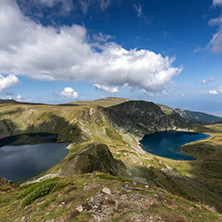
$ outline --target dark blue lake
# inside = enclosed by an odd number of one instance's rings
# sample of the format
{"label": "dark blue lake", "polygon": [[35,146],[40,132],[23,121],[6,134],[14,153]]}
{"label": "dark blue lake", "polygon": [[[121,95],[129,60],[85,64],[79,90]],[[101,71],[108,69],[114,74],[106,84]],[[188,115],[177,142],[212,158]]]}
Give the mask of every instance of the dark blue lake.
{"label": "dark blue lake", "polygon": [[196,160],[195,158],[187,155],[181,152],[181,146],[187,143],[209,138],[211,136],[210,135],[199,133],[188,132],[176,131],[162,131],[164,132],[159,132],[153,133],[149,135],[145,135],[141,141],[140,142],[143,150],[155,155],[176,160]]}
{"label": "dark blue lake", "polygon": [[[52,142],[53,141],[49,136],[42,139],[41,142],[46,138],[47,142],[39,144],[31,145],[8,145],[0,147],[0,177],[4,177],[15,182],[23,181],[39,174],[54,166],[60,162],[65,158],[69,151],[65,148],[70,144],[68,143],[56,143],[56,141]],[[48,142],[49,138],[51,142]]]}

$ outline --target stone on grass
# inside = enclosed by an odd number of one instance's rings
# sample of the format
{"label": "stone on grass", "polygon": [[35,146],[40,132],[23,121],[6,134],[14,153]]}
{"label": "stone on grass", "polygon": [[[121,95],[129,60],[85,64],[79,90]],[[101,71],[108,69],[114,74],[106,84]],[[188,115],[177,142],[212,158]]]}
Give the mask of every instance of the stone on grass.
{"label": "stone on grass", "polygon": [[106,194],[111,195],[111,192],[109,188],[104,187],[102,190],[102,192]]}
{"label": "stone on grass", "polygon": [[78,205],[76,209],[80,214],[83,210],[83,209],[82,205]]}
{"label": "stone on grass", "polygon": [[38,206],[39,206],[45,203],[44,199],[43,201],[41,201],[35,204]]}
{"label": "stone on grass", "polygon": [[27,222],[28,220],[28,218],[24,216],[23,216],[21,220],[21,222]]}

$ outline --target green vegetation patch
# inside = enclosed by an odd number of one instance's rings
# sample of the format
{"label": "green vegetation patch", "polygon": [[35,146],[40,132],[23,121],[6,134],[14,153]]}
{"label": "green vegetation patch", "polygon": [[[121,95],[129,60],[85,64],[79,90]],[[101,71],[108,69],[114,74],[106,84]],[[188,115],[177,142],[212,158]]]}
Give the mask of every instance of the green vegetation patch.
{"label": "green vegetation patch", "polygon": [[122,182],[132,182],[130,181],[132,180],[128,179],[122,177],[114,176],[107,174],[99,174],[95,176],[101,179],[110,180],[114,180]]}
{"label": "green vegetation patch", "polygon": [[65,186],[66,184],[59,183],[59,178],[51,178],[53,179],[46,180],[40,183],[37,183],[33,184],[22,192],[18,199],[25,199],[22,204],[22,206],[26,206],[31,204],[34,201],[39,198],[49,194],[50,192],[54,192]]}

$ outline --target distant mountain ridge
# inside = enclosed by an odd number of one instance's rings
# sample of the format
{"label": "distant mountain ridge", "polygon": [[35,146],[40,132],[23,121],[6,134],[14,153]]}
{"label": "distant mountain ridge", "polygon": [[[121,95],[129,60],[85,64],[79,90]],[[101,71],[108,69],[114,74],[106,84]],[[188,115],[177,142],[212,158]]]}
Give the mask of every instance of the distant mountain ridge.
{"label": "distant mountain ridge", "polygon": [[210,124],[220,122],[222,122],[222,118],[220,117],[219,117],[202,112],[199,112],[187,110],[176,108],[178,109],[175,109],[182,117],[188,120],[197,122],[201,124]]}
{"label": "distant mountain ridge", "polygon": [[160,104],[157,104],[161,109],[163,112],[169,115],[173,113],[175,114],[176,113],[181,116],[184,120],[189,121],[195,122],[199,124],[211,124],[219,122],[222,122],[222,118],[220,117],[209,114],[202,112],[188,110],[177,108],[174,109],[168,106]]}

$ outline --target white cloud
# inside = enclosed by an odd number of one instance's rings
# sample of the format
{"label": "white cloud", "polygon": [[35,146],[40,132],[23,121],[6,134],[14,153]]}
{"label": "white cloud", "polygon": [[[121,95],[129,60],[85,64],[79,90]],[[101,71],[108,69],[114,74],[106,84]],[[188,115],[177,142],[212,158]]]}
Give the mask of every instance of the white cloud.
{"label": "white cloud", "polygon": [[140,93],[144,93],[146,95],[150,97],[151,96],[152,98],[153,95],[154,94],[144,89],[142,89],[138,92]]}
{"label": "white cloud", "polygon": [[111,93],[115,93],[119,92],[118,87],[111,87],[103,85],[97,84],[92,85],[97,89],[107,92]]}
{"label": "white cloud", "polygon": [[[208,48],[214,53],[222,53],[222,15],[218,17],[213,19],[209,20],[208,24],[211,26],[219,26],[219,27],[216,33],[214,34],[207,47]],[[213,4],[214,6],[218,5],[222,5],[222,0],[213,0]]]}
{"label": "white cloud", "polygon": [[209,78],[208,80],[204,79],[202,81],[202,85],[207,85],[211,82],[215,81],[216,79],[213,77]]}
{"label": "white cloud", "polygon": [[[10,88],[15,85],[19,83],[19,82],[18,78],[14,75],[9,75],[5,76],[0,74],[0,94],[6,89]],[[12,95],[8,95],[6,96],[10,96]]]}
{"label": "white cloud", "polygon": [[10,100],[12,100],[12,96],[10,95],[6,95],[6,98]]}
{"label": "white cloud", "polygon": [[140,2],[136,2],[138,3],[133,5],[133,6],[137,13],[137,16],[140,17],[141,17],[143,13],[142,8],[142,6]]}
{"label": "white cloud", "polygon": [[198,46],[194,49],[193,54],[194,54],[201,51],[203,49],[199,46]]}
{"label": "white cloud", "polygon": [[78,94],[74,89],[70,87],[68,87],[64,88],[65,89],[61,92],[60,96],[71,99],[77,99],[78,98]]}
{"label": "white cloud", "polygon": [[136,2],[138,3],[133,4],[133,8],[134,8],[137,14],[137,18],[138,17],[145,21],[145,23],[150,24],[152,20],[152,17],[151,19],[149,18],[145,15],[144,16],[142,4],[140,2]]}
{"label": "white cloud", "polygon": [[51,8],[57,6],[55,5],[61,4],[63,9],[65,10],[63,11],[70,12],[72,10],[73,6],[72,0],[39,0],[38,2],[43,5]]}
{"label": "white cloud", "polygon": [[209,92],[208,90],[209,94],[217,95],[219,93],[215,90],[209,90]]}
{"label": "white cloud", "polygon": [[222,4],[222,0],[213,0],[213,6],[217,6],[217,5],[221,6]]}
{"label": "white cloud", "polygon": [[213,37],[209,43],[208,46],[213,53],[222,53],[222,29],[219,29],[221,30],[217,30],[219,31],[213,35]]}
{"label": "white cloud", "polygon": [[106,10],[109,6],[111,4],[110,0],[78,0],[78,2],[83,13],[87,13],[87,12],[90,6],[91,7],[96,7],[103,11],[104,10]]}
{"label": "white cloud", "polygon": [[102,34],[100,31],[99,34],[94,34],[93,36],[94,40],[98,41],[99,42],[104,42],[104,43],[113,38],[111,35],[108,35]]}
{"label": "white cloud", "polygon": [[16,96],[16,100],[20,101],[21,99],[22,101],[22,97],[21,94],[17,94]]}
{"label": "white cloud", "polygon": [[222,25],[222,14],[221,16],[213,19],[210,19],[208,23],[210,26],[221,25]]}
{"label": "white cloud", "polygon": [[47,10],[48,14],[47,16],[50,21],[53,21],[55,16],[59,14],[59,15],[66,16],[70,14],[70,13],[81,14],[81,13],[85,14],[90,10],[88,9],[93,8],[99,11],[103,11],[107,9],[110,6],[111,2],[110,0],[57,0],[25,0],[27,1],[21,0],[9,0],[12,1],[16,1],[24,12],[25,12],[25,14],[29,15],[33,18],[38,19],[43,17],[44,15],[43,10],[44,12],[44,8],[49,8],[49,10]]}
{"label": "white cloud", "polygon": [[86,28],[78,25],[66,26],[62,26],[58,28],[43,26],[24,16],[17,5],[13,0],[1,0],[0,15],[0,73],[10,73],[16,75],[25,75],[32,78],[44,80],[82,81],[110,87],[121,87],[125,84],[132,89],[143,89],[151,93],[162,91],[171,83],[172,79],[182,71],[182,67],[179,68],[171,66],[176,58],[164,57],[149,50],[141,49],[142,50],[134,49],[126,50],[121,46],[113,42],[103,43],[98,53],[88,40]]}

